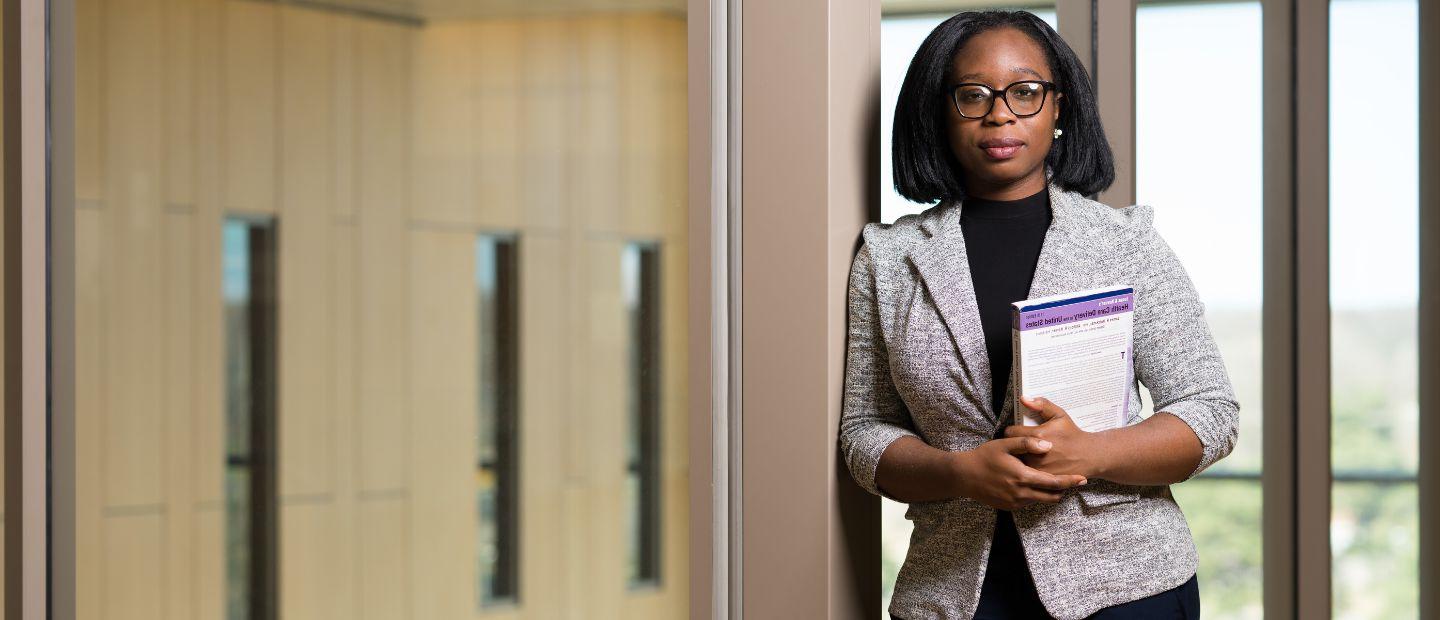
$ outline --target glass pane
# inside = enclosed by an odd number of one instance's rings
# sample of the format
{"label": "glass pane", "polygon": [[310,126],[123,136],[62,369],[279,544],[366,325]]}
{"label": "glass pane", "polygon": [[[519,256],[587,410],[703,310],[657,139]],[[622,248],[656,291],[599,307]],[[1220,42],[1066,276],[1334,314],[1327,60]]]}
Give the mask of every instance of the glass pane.
{"label": "glass pane", "polygon": [[[909,202],[895,191],[891,163],[891,144],[895,105],[906,71],[918,48],[934,27],[955,13],[881,15],[881,91],[880,150],[881,222],[891,223],[905,214],[918,213],[932,205]],[[882,602],[880,612],[884,618],[889,607],[896,579],[907,552],[913,527],[905,517],[907,505],[882,497]],[[1026,7],[1053,28],[1058,28],[1055,10],[1047,8]],[[1013,8],[998,5],[993,8]]]}
{"label": "glass pane", "polygon": [[[1155,207],[1154,226],[1178,254],[1205,305],[1205,317],[1219,347],[1241,409],[1239,437],[1233,452],[1195,479],[1171,488],[1186,516],[1200,557],[1201,609],[1224,618],[1260,618],[1262,614],[1261,468],[1262,452],[1262,160],[1261,3],[1252,2],[1141,4],[1136,15],[1136,135],[1137,203]],[[1225,104],[1243,112],[1217,116],[1212,98],[1183,96],[1185,76],[1224,76],[1223,91],[1233,96]],[[1195,184],[1195,170],[1204,170],[1206,178],[1226,180],[1220,184]],[[1153,414],[1153,401],[1142,385],[1145,417]],[[1225,239],[1226,252],[1213,252],[1215,239]],[[1223,118],[1224,132],[1208,120]]]}
{"label": "glass pane", "polygon": [[516,447],[520,440],[516,423],[518,383],[516,369],[518,345],[516,330],[518,293],[517,244],[512,235],[481,234],[476,243],[476,263],[478,359],[477,482],[478,521],[479,605],[518,604],[518,563],[520,552],[518,522],[518,464]]}
{"label": "glass pane", "polygon": [[274,304],[276,283],[273,266],[277,263],[274,222],[268,219],[230,218],[225,220],[223,235],[223,289],[226,340],[225,445],[224,463],[226,480],[225,494],[227,618],[273,617],[274,568],[269,560],[275,551],[275,496],[273,428],[275,360]]}
{"label": "glass pane", "polygon": [[1207,478],[1203,475],[1184,484],[1172,485],[1172,493],[1185,514],[1199,551],[1200,566],[1198,576],[1202,598],[1201,608],[1206,616],[1224,618],[1259,618],[1263,617],[1262,530],[1262,488],[1259,480],[1232,480]]}
{"label": "glass pane", "polygon": [[[1418,460],[1417,321],[1418,287],[1418,167],[1419,101],[1416,95],[1375,99],[1376,85],[1409,85],[1418,79],[1418,3],[1414,0],[1336,0],[1330,3],[1329,57],[1331,383],[1333,488],[1331,534],[1333,611],[1338,618],[1416,617],[1418,598],[1415,477]],[[1355,112],[1368,109],[1383,110],[1385,144],[1375,147],[1375,121]]]}
{"label": "glass pane", "polygon": [[[686,20],[683,3],[345,0],[302,2],[237,0],[76,0],[77,489],[79,618],[464,618],[493,613],[523,617],[683,617],[688,611],[686,380]],[[632,333],[645,333],[647,416],[644,498],[652,513],[634,529],[624,500],[633,413]],[[655,246],[637,289],[643,313],[627,304],[621,255],[636,238]],[[632,591],[624,576],[641,556],[649,587]],[[257,265],[271,275],[257,289]],[[637,556],[629,540],[648,541]]]}
{"label": "glass pane", "polygon": [[659,248],[652,243],[633,242],[626,245],[622,260],[622,289],[629,325],[627,333],[628,345],[629,401],[626,499],[628,519],[629,579],[631,587],[656,587],[664,577],[660,574],[659,539],[662,497],[659,485],[660,445],[658,441],[661,431],[658,410],[661,394],[659,381],[659,295],[660,291]]}
{"label": "glass pane", "polygon": [[1393,484],[1337,482],[1332,489],[1332,519],[1330,531],[1333,558],[1332,581],[1332,601],[1333,617],[1342,619],[1401,618],[1417,618],[1419,605],[1418,570],[1419,505],[1417,485],[1413,482]]}

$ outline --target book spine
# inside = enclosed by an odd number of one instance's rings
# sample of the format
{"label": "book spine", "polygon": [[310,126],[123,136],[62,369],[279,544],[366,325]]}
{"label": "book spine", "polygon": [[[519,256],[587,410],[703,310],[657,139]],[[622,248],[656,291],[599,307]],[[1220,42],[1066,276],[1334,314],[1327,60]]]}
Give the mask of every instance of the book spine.
{"label": "book spine", "polygon": [[1022,313],[1018,307],[1012,306],[1012,356],[1011,371],[1013,378],[1012,384],[1013,394],[1013,408],[1012,423],[1018,425],[1023,424],[1023,412],[1024,406],[1021,402],[1020,397],[1023,392],[1023,375],[1021,363],[1022,356],[1021,347],[1021,332],[1020,328]]}

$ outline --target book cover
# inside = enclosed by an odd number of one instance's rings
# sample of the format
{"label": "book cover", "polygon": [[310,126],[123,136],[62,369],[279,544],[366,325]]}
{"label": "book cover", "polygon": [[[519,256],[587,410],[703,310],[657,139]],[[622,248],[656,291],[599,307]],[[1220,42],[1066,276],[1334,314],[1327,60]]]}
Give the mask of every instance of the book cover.
{"label": "book cover", "polygon": [[1045,397],[1064,409],[1081,429],[1092,432],[1124,426],[1128,417],[1130,387],[1133,382],[1133,287],[1126,285],[1083,290],[1012,303],[1012,367],[1015,374],[1014,389],[1015,424],[1034,426],[1040,423],[1020,401],[1020,397]]}

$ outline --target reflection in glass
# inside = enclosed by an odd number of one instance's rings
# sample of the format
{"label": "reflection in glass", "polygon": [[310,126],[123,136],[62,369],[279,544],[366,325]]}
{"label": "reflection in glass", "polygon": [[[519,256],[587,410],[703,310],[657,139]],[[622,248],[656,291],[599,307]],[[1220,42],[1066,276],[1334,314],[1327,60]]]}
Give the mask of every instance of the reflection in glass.
{"label": "reflection in glass", "polygon": [[[1419,601],[1417,472],[1418,456],[1417,320],[1418,294],[1418,168],[1419,100],[1413,93],[1418,74],[1418,3],[1414,0],[1335,0],[1330,3],[1329,58],[1331,385],[1331,456],[1333,476],[1330,539],[1332,559],[1332,609],[1336,618],[1414,618]],[[1378,84],[1381,91],[1412,90],[1412,96],[1376,97]],[[1377,118],[1383,120],[1385,140],[1378,148],[1374,140]],[[1374,110],[1380,116],[1368,118],[1356,110]]]}
{"label": "reflection in glass", "polygon": [[476,284],[478,292],[479,378],[477,450],[479,596],[480,606],[518,603],[519,514],[518,497],[518,402],[518,297],[517,242],[513,237],[485,234],[478,237],[476,245]]}
{"label": "reflection in glass", "polygon": [[[1261,516],[1262,403],[1262,168],[1261,7],[1258,1],[1197,4],[1141,4],[1136,16],[1136,129],[1137,203],[1154,206],[1154,226],[1179,255],[1205,304],[1205,317],[1221,351],[1240,406],[1240,436],[1232,453],[1192,480],[1170,487],[1191,528],[1199,556],[1202,609],[1221,618],[1260,618],[1263,611]],[[1228,114],[1218,118],[1211,98],[1189,96],[1176,87],[1178,76],[1225,75]],[[1143,389],[1146,416],[1153,414],[1153,401]],[[1214,252],[1215,239],[1224,239],[1225,252]],[[1197,171],[1203,171],[1204,182],[1196,182]]]}

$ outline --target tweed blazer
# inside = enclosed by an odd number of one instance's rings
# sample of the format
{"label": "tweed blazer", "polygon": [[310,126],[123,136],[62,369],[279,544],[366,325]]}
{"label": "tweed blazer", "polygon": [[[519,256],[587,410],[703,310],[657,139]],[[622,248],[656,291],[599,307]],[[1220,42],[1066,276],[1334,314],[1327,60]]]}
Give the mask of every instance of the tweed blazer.
{"label": "tweed blazer", "polygon": [[[991,408],[991,372],[959,218],[963,203],[944,201],[920,213],[903,216],[892,224],[866,224],[849,276],[847,357],[838,444],[851,475],[866,491],[889,498],[874,482],[879,456],[892,441],[909,434],[945,451],[971,450],[992,439],[1000,425],[1009,425],[1015,405],[1011,389],[998,416]],[[1114,208],[1059,187],[1047,175],[1053,218],[1042,245],[1028,298],[1118,284],[1135,287],[1133,376],[1127,425],[1141,422],[1139,384],[1147,386],[1156,412],[1169,412],[1185,422],[1203,445],[1202,458],[1186,480],[1231,453],[1238,436],[1238,405],[1226,369],[1204,317],[1204,306],[1179,259],[1153,226],[1153,208],[1145,204]],[[1040,599],[1050,614],[1062,620],[1083,618],[1103,608],[1149,596],[1180,585],[1197,571],[1197,552],[1187,522],[1167,485],[1128,485],[1091,477],[1087,485],[1065,491],[1059,504],[1036,503],[1014,511],[1013,516]],[[971,498],[910,503],[904,516],[914,524],[908,552],[898,574],[889,611],[898,618],[971,618],[975,613],[987,563],[997,511]]]}

